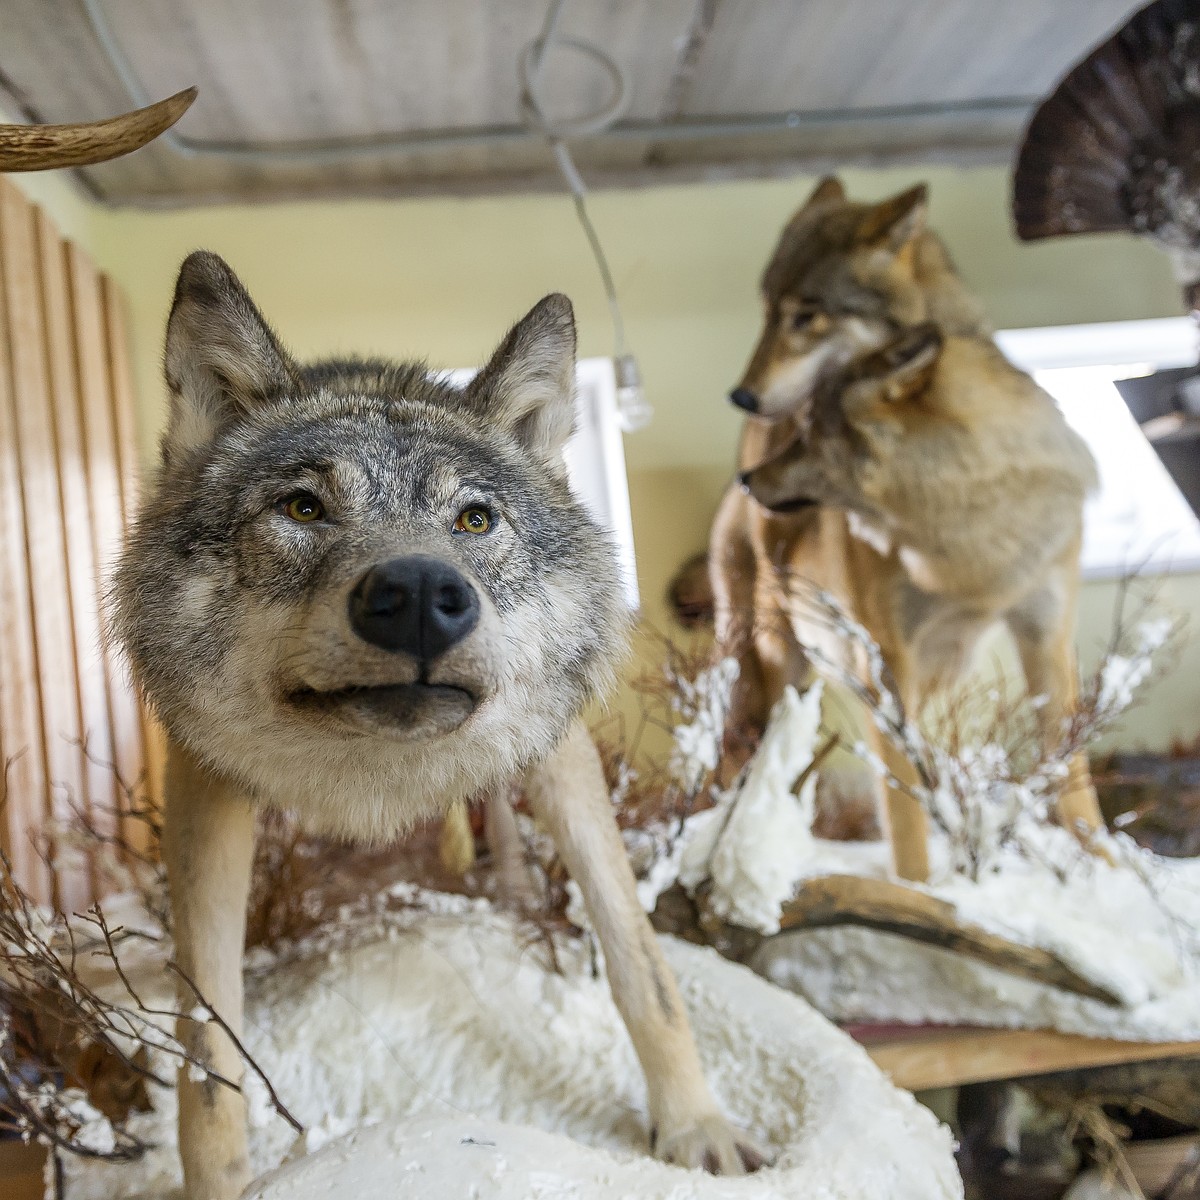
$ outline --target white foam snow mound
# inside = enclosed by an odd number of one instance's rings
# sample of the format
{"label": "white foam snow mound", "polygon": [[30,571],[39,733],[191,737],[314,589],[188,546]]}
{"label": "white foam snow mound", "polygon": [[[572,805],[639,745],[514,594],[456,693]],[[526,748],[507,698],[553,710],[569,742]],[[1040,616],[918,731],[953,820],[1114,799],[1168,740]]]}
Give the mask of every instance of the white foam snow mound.
{"label": "white foam snow mound", "polygon": [[762,1198],[929,1200],[961,1194],[949,1134],[909,1096],[891,1087],[860,1048],[807,1007],[710,951],[665,938],[665,949],[679,980],[711,1083],[724,1110],[778,1153],[775,1166],[750,1179],[724,1180],[658,1163],[645,1155],[644,1084],[603,980],[591,977],[585,954],[568,954],[565,979],[547,973],[506,922],[485,916],[468,922],[426,924],[402,958],[385,946],[389,983],[408,992],[420,1008],[421,1078],[434,1101],[452,1099],[455,1111],[400,1120],[339,1140],[306,1160],[286,1166],[250,1193],[257,1200],[304,1200],[337,1192],[363,1200],[570,1197],[580,1200]]}
{"label": "white foam snow mound", "polygon": [[[1200,860],[1166,859],[1139,851],[1132,865],[1111,866],[1098,857],[1081,857],[1065,830],[1045,829],[1041,836],[1047,863],[1005,853],[977,882],[936,869],[927,892],[955,906],[961,919],[1019,943],[1050,950],[1085,977],[1107,987],[1122,1003],[1111,1005],[1012,975],[960,954],[887,933],[849,927],[790,932],[762,944],[751,965],[775,983],[798,992],[833,1021],[965,1025],[1059,1030],[1093,1037],[1156,1041],[1200,1040]],[[810,872],[884,877],[887,857],[878,845],[818,843]],[[1056,855],[1070,864],[1062,874],[1053,868]]]}
{"label": "white foam snow mound", "polygon": [[[720,1179],[658,1163],[646,1155],[645,1086],[629,1040],[584,938],[557,944],[561,975],[547,968],[545,949],[529,928],[476,904],[454,914],[405,912],[385,934],[269,972],[248,987],[247,1043],[286,1103],[309,1130],[298,1146],[289,1128],[262,1103],[262,1089],[250,1082],[252,1158],[259,1172],[285,1164],[250,1190],[256,1200],[346,1196],[359,1200],[545,1200],[552,1197],[592,1200],[739,1198],[833,1200],[935,1200],[962,1196],[949,1132],[907,1094],[891,1086],[861,1048],[798,999],[706,949],[664,938],[664,950],[680,982],[708,1076],[721,1107],[775,1154],[775,1165],[750,1178]],[[178,1186],[172,1093],[164,1093],[138,1132],[157,1145],[141,1162],[120,1166],[72,1163],[67,1199],[166,1197]]]}
{"label": "white foam snow mound", "polygon": [[709,900],[715,913],[734,924],[772,934],[779,932],[781,906],[794,895],[801,865],[812,857],[816,776],[811,774],[802,786],[798,797],[791,791],[797,779],[813,760],[821,716],[822,683],[817,681],[801,696],[790,684],[776,705],[743,786],[733,802],[724,826],[712,850],[709,865],[713,887]]}

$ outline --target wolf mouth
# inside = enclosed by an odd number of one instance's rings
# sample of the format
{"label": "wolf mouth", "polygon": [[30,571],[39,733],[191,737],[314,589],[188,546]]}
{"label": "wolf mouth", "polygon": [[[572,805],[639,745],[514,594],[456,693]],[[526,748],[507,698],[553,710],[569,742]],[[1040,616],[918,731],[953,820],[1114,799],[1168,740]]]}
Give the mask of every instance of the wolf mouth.
{"label": "wolf mouth", "polygon": [[819,506],[820,502],[812,498],[801,496],[796,498],[777,500],[766,506],[773,512],[783,514],[794,513]]}
{"label": "wolf mouth", "polygon": [[469,717],[478,703],[476,696],[465,688],[455,685],[414,682],[402,684],[370,685],[353,685],[327,690],[304,688],[291,692],[286,699],[295,707],[304,710],[355,719],[375,725],[454,728]]}

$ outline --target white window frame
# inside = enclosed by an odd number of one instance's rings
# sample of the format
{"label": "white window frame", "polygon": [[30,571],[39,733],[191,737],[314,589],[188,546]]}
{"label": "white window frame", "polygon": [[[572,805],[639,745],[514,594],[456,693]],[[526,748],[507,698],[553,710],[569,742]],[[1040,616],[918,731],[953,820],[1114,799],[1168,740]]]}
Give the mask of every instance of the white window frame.
{"label": "white window frame", "polygon": [[[1035,376],[1065,368],[1114,368],[1113,378],[1129,377],[1163,369],[1191,365],[1197,361],[1198,338],[1196,324],[1189,318],[1169,318],[1080,325],[1006,330],[995,335],[998,345],[1012,362]],[[1200,571],[1200,526],[1152,448],[1138,428],[1131,414],[1127,414],[1130,439],[1128,447],[1130,469],[1159,476],[1155,483],[1158,494],[1170,503],[1183,534],[1176,539],[1183,548],[1173,548],[1170,542],[1128,548],[1128,553],[1117,559],[1114,535],[1094,524],[1104,519],[1104,497],[1091,500],[1085,508],[1085,545],[1082,575],[1089,579],[1117,578],[1138,567],[1151,575]],[[1112,478],[1120,468],[1100,461],[1103,488],[1105,474]],[[1082,437],[1089,438],[1086,423],[1068,413]],[[1043,387],[1052,380],[1042,375]],[[1169,495],[1160,490],[1168,485]]]}

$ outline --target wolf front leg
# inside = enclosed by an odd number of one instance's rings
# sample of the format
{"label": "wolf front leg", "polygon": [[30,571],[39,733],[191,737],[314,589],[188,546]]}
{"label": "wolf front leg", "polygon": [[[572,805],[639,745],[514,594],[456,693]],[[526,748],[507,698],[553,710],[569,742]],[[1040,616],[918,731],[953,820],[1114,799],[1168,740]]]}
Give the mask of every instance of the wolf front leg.
{"label": "wolf front leg", "polygon": [[[929,825],[927,813],[914,794],[917,777],[916,767],[893,739],[882,732],[873,719],[869,719],[868,736],[873,748],[887,770],[888,777],[880,780],[882,804],[880,808],[881,824],[890,847],[893,871],[899,879],[924,883],[929,877]],[[914,719],[920,709],[920,698],[913,685],[911,664],[903,653],[893,653],[887,657],[896,692],[905,713]]]}
{"label": "wolf front leg", "polygon": [[[254,843],[254,821],[250,803],[244,792],[205,769],[184,750],[172,743],[168,753],[163,841],[178,964],[208,1005],[241,1037],[243,1002],[242,966],[247,900]],[[178,1136],[187,1200],[235,1200],[251,1179],[247,1150],[246,1107],[241,1092],[211,1078],[201,1079],[185,1064],[178,1073]],[[181,1017],[176,1033],[191,1058],[227,1079],[240,1084],[243,1066],[234,1045],[218,1024]],[[180,985],[181,1012],[190,1013],[199,1001],[186,982]]]}
{"label": "wolf front leg", "polygon": [[652,1146],[659,1158],[721,1174],[739,1174],[762,1163],[762,1155],[749,1139],[735,1131],[721,1114],[703,1076],[697,1052],[679,992],[636,893],[636,885],[614,817],[599,757],[587,729],[576,721],[550,760],[530,770],[526,788],[536,816],[553,838],[561,856],[581,892],[604,953],[613,998],[628,1029],[646,1077],[652,1126]]}
{"label": "wolf front leg", "polygon": [[914,882],[924,882],[929,878],[928,818],[924,808],[911,791],[918,777],[912,763],[904,753],[872,724],[870,734],[876,752],[884,763],[891,778],[879,781],[882,788],[881,824],[890,847],[893,871],[898,878]]}
{"label": "wolf front leg", "polygon": [[[1067,566],[1056,583],[1049,584],[1007,615],[1007,622],[1018,649],[1028,693],[1045,699],[1038,713],[1039,733],[1045,745],[1052,747],[1062,738],[1064,723],[1074,712],[1078,702],[1078,676],[1074,650],[1075,617],[1078,582],[1078,546],[1074,547]],[[1061,823],[1085,841],[1105,825],[1085,754],[1076,752],[1068,762],[1068,774],[1056,802]]]}
{"label": "wolf front leg", "polygon": [[[1073,713],[1078,701],[1077,670],[1069,631],[1061,631],[1046,639],[1027,638],[1017,634],[1016,639],[1030,696],[1043,696],[1045,701],[1038,713],[1040,734],[1046,744],[1052,746],[1062,737],[1063,724]],[[1086,756],[1076,752],[1068,761],[1068,773],[1057,799],[1057,808],[1060,821],[1084,841],[1094,832],[1105,827]]]}
{"label": "wolf front leg", "polygon": [[770,709],[765,690],[766,685],[753,634],[756,621],[755,598],[757,570],[753,547],[747,534],[747,508],[753,502],[735,485],[728,489],[719,506],[711,532],[708,559],[710,585],[713,595],[716,644],[722,657],[734,657],[739,665],[739,675],[734,685],[719,772],[725,785],[732,782],[748,753],[749,746],[733,743],[737,737],[762,736]]}

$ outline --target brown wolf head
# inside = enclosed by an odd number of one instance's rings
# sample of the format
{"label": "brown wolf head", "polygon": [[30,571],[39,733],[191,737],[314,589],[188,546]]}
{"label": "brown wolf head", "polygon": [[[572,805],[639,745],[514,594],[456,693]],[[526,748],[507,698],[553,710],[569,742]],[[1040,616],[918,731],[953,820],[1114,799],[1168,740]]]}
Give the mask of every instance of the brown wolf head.
{"label": "brown wolf head", "polygon": [[316,827],[361,837],[387,837],[422,814],[509,778],[553,748],[571,720],[607,681],[623,642],[625,614],[609,539],[571,493],[561,452],[573,426],[574,321],[568,299],[549,295],[514,327],[481,372],[462,389],[418,364],[336,360],[301,366],[285,351],[229,267],[214,254],[196,253],[182,267],[167,333],[165,363],[171,402],[160,475],[144,502],[115,583],[115,624],[141,683],[176,742],[265,802],[299,809]]}
{"label": "brown wolf head", "polygon": [[837,374],[823,377],[804,415],[796,418],[800,432],[783,450],[741,476],[742,484],[759,503],[776,512],[791,512],[817,504],[835,506],[875,518],[888,516],[886,499],[876,484],[892,472],[896,458],[911,458],[908,448],[933,418],[923,401],[944,344],[937,326],[924,323],[908,330],[876,353],[860,358]]}
{"label": "brown wolf head", "polygon": [[1010,364],[987,338],[948,336],[938,325],[926,321],[902,332],[884,347],[821,379],[810,404],[785,420],[799,431],[789,445],[741,476],[750,494],[768,509],[788,513],[817,503],[849,512],[858,533],[882,552],[893,545],[906,556],[905,567],[936,591],[955,573],[961,586],[976,586],[987,570],[991,587],[1009,586],[1014,577],[1027,578],[1080,534],[1084,496],[1095,484],[1095,467],[1085,443],[1068,425],[1051,397]]}
{"label": "brown wolf head", "polygon": [[765,313],[764,328],[742,379],[729,395],[733,402],[750,413],[772,419],[807,402],[822,374],[837,370],[856,357],[879,349],[902,329],[930,318],[929,306],[918,264],[918,245],[933,236],[926,232],[927,191],[921,184],[877,204],[857,203],[848,200],[840,181],[826,177],[787,224],[761,280]]}

